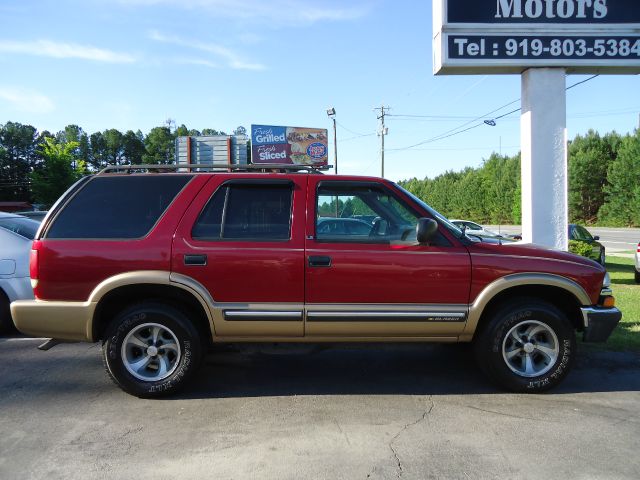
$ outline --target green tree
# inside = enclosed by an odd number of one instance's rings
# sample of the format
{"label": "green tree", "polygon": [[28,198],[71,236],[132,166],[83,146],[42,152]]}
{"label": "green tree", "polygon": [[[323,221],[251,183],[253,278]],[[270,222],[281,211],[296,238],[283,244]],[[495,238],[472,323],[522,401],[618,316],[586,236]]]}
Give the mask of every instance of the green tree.
{"label": "green tree", "polygon": [[215,130],[215,129],[206,128],[202,130],[202,135],[205,136],[225,135],[226,135],[226,133],[222,131]]}
{"label": "green tree", "polygon": [[601,219],[613,225],[628,226],[640,226],[640,129],[635,131],[634,135],[629,135],[623,138],[620,144],[617,157],[610,165],[607,178],[608,183],[604,188],[606,200],[599,213]]}
{"label": "green tree", "polygon": [[104,139],[106,160],[109,165],[120,165],[127,162],[125,161],[124,144],[124,136],[118,129],[107,129],[102,134]]}
{"label": "green tree", "polygon": [[569,191],[568,199],[570,218],[577,223],[594,223],[597,218],[598,212],[604,203],[605,197],[605,188],[607,184],[607,172],[610,165],[616,158],[616,151],[619,144],[619,137],[615,132],[602,138],[597,132],[591,130],[583,137],[578,135],[569,145],[568,175]]}
{"label": "green tree", "polygon": [[124,135],[123,140],[123,151],[125,159],[125,163],[137,165],[142,163],[142,159],[146,151],[144,143],[144,138],[141,131],[133,132],[132,130],[128,130]]}
{"label": "green tree", "polygon": [[142,159],[144,163],[153,164],[169,164],[174,162],[174,137],[169,127],[155,127],[149,132],[144,141],[146,149],[146,153],[144,154]]}
{"label": "green tree", "polygon": [[28,179],[29,172],[38,167],[40,157],[37,150],[38,133],[35,127],[14,122],[8,122],[0,127],[0,146],[2,150],[0,157],[0,194],[4,200],[29,200],[30,194]]}
{"label": "green tree", "polygon": [[471,219],[483,223],[511,223],[520,221],[520,154],[513,157],[501,156],[494,153],[478,168],[468,167],[460,172],[448,171],[431,179],[427,178],[423,180],[413,179],[399,183],[405,188],[429,204],[447,217]]}
{"label": "green tree", "polygon": [[77,180],[86,173],[86,166],[84,160],[76,161],[72,152],[79,146],[77,142],[58,143],[54,138],[46,138],[44,143],[40,146],[43,158],[43,165],[39,170],[35,171],[30,174],[33,195],[36,202],[51,205]]}
{"label": "green tree", "polygon": [[107,145],[102,132],[96,132],[90,135],[90,155],[88,159],[88,164],[95,170],[100,170],[108,165],[108,160]]}
{"label": "green tree", "polygon": [[65,129],[57,133],[55,137],[58,142],[61,143],[78,142],[78,147],[73,151],[73,155],[76,162],[80,160],[86,160],[90,158],[90,148],[89,137],[80,126],[74,124],[65,126]]}

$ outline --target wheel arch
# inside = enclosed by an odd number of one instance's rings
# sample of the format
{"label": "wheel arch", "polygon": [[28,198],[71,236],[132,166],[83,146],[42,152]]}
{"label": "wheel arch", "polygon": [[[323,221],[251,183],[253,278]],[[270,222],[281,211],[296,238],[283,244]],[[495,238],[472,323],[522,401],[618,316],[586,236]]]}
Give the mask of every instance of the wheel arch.
{"label": "wheel arch", "polygon": [[147,300],[167,304],[184,310],[193,322],[202,338],[210,343],[215,333],[212,315],[208,304],[201,294],[197,291],[184,284],[171,281],[169,272],[132,272],[121,276],[116,276],[102,283],[95,289],[90,298],[90,302],[95,304],[88,332],[93,341],[101,340],[109,323],[117,313],[130,305]]}
{"label": "wheel arch", "polygon": [[577,331],[584,327],[580,307],[591,304],[589,297],[582,287],[572,280],[557,275],[532,273],[530,274],[516,274],[503,277],[491,283],[479,294],[470,308],[467,324],[460,338],[461,341],[471,341],[487,322],[493,312],[501,305],[507,301],[517,297],[528,297],[546,301],[552,304],[565,313]]}

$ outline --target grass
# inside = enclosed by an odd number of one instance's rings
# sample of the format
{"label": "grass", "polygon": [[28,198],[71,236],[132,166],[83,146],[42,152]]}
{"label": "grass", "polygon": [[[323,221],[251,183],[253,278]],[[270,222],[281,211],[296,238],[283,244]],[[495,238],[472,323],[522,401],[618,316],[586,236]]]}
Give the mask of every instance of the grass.
{"label": "grass", "polygon": [[635,267],[633,258],[627,258],[611,256],[607,256],[606,268],[611,277],[613,293],[616,299],[616,305],[623,313],[622,320],[605,344],[600,344],[597,348],[601,349],[623,351],[640,351],[640,284],[636,284],[634,278]]}

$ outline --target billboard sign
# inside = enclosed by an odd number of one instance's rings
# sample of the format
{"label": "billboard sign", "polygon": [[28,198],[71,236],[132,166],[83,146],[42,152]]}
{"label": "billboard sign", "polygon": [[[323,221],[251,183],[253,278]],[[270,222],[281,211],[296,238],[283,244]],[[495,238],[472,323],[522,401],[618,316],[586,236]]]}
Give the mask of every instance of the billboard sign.
{"label": "billboard sign", "polygon": [[433,0],[434,26],[434,74],[519,73],[530,67],[565,67],[569,73],[640,73],[640,11],[637,0]]}
{"label": "billboard sign", "polygon": [[328,162],[328,129],[325,129],[263,125],[251,125],[252,149],[252,164],[288,164],[318,166],[326,166]]}
{"label": "billboard sign", "polygon": [[484,0],[447,0],[446,5],[446,23],[450,25],[457,24],[519,24],[523,23],[542,24],[586,24],[590,27],[611,24],[626,24],[638,22],[638,0]]}

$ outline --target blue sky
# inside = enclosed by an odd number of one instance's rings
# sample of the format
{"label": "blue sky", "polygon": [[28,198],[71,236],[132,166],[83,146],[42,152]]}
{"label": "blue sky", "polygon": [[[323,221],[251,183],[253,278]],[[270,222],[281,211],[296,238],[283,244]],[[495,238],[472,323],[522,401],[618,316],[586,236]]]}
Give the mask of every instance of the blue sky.
{"label": "blue sky", "polygon": [[[458,135],[406,149],[478,118],[489,119],[519,107],[519,102],[488,116],[484,115],[520,97],[520,76],[512,75],[433,77],[431,2],[370,0],[331,1],[251,0],[0,0],[0,122],[17,121],[55,132],[74,122],[90,133],[108,128],[149,130],[170,118],[191,128],[214,128],[230,132],[240,125],[265,124],[332,128],[325,109],[332,106],[337,110],[339,173],[374,175],[380,174],[380,143],[375,108],[383,104],[391,108],[387,123],[385,174],[392,180],[436,175],[450,169],[477,166],[494,151],[512,155],[520,149],[519,113],[499,119],[495,127],[482,126]],[[567,122],[569,139],[588,130],[629,132],[638,126],[640,110],[640,76],[600,76],[567,92]],[[567,85],[584,80],[586,76],[568,76]]]}

